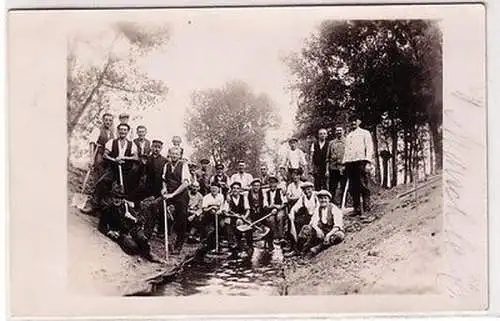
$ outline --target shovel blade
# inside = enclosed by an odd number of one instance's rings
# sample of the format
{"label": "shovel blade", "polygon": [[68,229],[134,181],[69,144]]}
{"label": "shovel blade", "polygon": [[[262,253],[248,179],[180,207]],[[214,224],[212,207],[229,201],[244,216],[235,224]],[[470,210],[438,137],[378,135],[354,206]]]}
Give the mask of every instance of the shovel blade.
{"label": "shovel blade", "polygon": [[237,225],[237,229],[241,232],[246,232],[251,230],[252,228],[251,226],[247,225],[239,225],[238,227]]}
{"label": "shovel blade", "polygon": [[73,195],[72,202],[72,206],[75,207],[76,207],[81,210],[85,208],[86,207],[89,196],[85,194],[80,193],[76,193]]}

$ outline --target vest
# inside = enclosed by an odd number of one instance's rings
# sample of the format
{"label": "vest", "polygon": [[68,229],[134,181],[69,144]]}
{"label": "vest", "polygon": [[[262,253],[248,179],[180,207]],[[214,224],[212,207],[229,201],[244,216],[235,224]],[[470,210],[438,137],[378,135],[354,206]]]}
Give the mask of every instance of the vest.
{"label": "vest", "polygon": [[252,220],[258,219],[259,218],[263,215],[264,195],[262,191],[259,191],[257,199],[252,198],[252,194],[251,190],[248,194],[248,198],[250,209],[250,213]]}
{"label": "vest", "polygon": [[283,205],[283,201],[281,197],[281,189],[277,188],[279,189],[276,189],[275,197],[274,198],[274,202],[270,202],[271,194],[271,190],[268,190],[267,193],[267,198],[271,204],[272,203],[273,203],[277,205]]}
{"label": "vest", "polygon": [[314,143],[314,151],[312,157],[312,161],[315,166],[324,169],[326,169],[326,159],[329,142],[325,141],[323,148],[320,148],[319,140]]}
{"label": "vest", "polygon": [[334,225],[335,224],[333,215],[331,211],[333,206],[333,204],[328,204],[327,209],[327,213],[326,217],[327,219],[327,223],[323,223],[321,219],[321,216],[319,217],[318,226],[325,234],[331,231]]}
{"label": "vest", "polygon": [[231,212],[242,215],[245,213],[244,202],[244,196],[242,195],[240,195],[239,200],[237,204],[235,204],[233,199],[232,196],[229,196],[229,208]]}
{"label": "vest", "polygon": [[224,176],[220,177],[216,175],[214,175],[213,178],[213,182],[219,184],[222,182],[223,182],[226,184],[225,187],[222,188],[222,194],[226,197],[229,190],[228,183],[228,176],[226,175],[222,175]]}
{"label": "vest", "polygon": [[[119,153],[118,144],[118,139],[114,139],[112,145],[112,149],[110,155],[111,157],[115,158],[117,157]],[[132,156],[132,151],[131,153],[132,146],[132,142],[128,140],[127,139],[127,144],[125,152],[125,156]]]}
{"label": "vest", "polygon": [[151,154],[150,153],[151,148],[151,144],[149,140],[145,139],[144,142],[145,142],[144,147],[144,151],[142,154],[141,149],[140,142],[138,138],[137,138],[135,139],[134,140],[135,145],[136,143],[138,154],[138,156],[147,155]]}
{"label": "vest", "polygon": [[97,140],[97,144],[99,145],[100,150],[104,151],[104,147],[107,142],[111,139],[114,139],[114,134],[112,130],[107,130],[103,127],[101,127],[99,136]]}
{"label": "vest", "polygon": [[166,164],[166,169],[165,174],[163,178],[166,183],[166,185],[168,193],[173,193],[182,183],[182,173],[183,163],[182,161],[178,161],[172,172],[172,165],[170,162]]}
{"label": "vest", "polygon": [[[305,198],[306,196],[304,195],[298,200],[302,202],[302,206],[299,209],[297,215],[300,216],[304,215],[311,216],[312,216],[312,213],[310,213],[305,205]],[[315,203],[317,204],[317,202],[315,199]],[[313,196],[310,197],[314,197],[314,194]]]}

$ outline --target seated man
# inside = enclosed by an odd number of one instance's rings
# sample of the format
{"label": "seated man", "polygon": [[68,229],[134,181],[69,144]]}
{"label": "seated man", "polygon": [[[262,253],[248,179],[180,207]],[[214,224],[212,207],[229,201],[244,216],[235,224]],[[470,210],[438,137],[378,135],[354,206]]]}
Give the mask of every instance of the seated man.
{"label": "seated man", "polygon": [[125,199],[125,194],[122,187],[114,183],[111,193],[102,199],[101,207],[102,211],[98,226],[98,230],[118,243],[125,253],[132,255],[139,255],[152,262],[159,262],[159,259],[152,254],[148,239],[145,235],[142,227],[144,223],[142,217],[138,222],[133,209],[134,203]]}
{"label": "seated man", "polygon": [[343,213],[338,207],[331,202],[331,194],[325,190],[321,190],[317,195],[319,201],[319,205],[315,210],[311,222],[303,227],[299,235],[299,239],[303,240],[301,251],[306,254],[306,258],[311,258],[327,248],[340,243],[344,240],[345,236],[343,226]]}
{"label": "seated man", "polygon": [[[308,224],[311,220],[313,214],[316,208],[320,204],[313,190],[314,188],[314,184],[310,182],[304,182],[300,184],[302,190],[302,194],[299,198],[291,208],[289,213],[290,227],[290,233],[293,239],[291,241],[292,245],[297,245],[298,237],[297,233],[301,231],[302,227]],[[294,251],[287,253],[286,257],[287,256],[294,255]]]}
{"label": "seated man", "polygon": [[[249,218],[253,222],[261,218],[266,214],[266,210],[265,206],[267,203],[264,193],[261,188],[261,179],[253,179],[250,185],[250,190],[248,193],[248,199],[250,210]],[[272,238],[272,233],[269,233],[265,240],[265,248],[272,250],[274,248]],[[266,225],[270,224],[264,220],[261,224]]]}
{"label": "seated man", "polygon": [[190,227],[190,232],[189,239],[192,241],[200,241],[196,234],[199,234],[202,228],[202,209],[203,197],[199,191],[199,184],[196,180],[190,184],[189,191],[188,216],[188,220]]}
{"label": "seated man", "polygon": [[215,225],[215,219],[219,220],[218,221],[220,231],[220,228],[222,207],[224,202],[223,196],[220,192],[220,187],[217,183],[212,183],[210,187],[210,193],[204,196],[202,202],[202,206],[203,216],[201,220],[203,228],[202,234],[203,240],[204,238],[209,249],[215,248],[215,234],[216,230]]}
{"label": "seated man", "polygon": [[281,244],[281,245],[285,244],[285,218],[286,203],[287,203],[286,197],[281,189],[277,188],[278,184],[278,178],[274,176],[269,176],[268,181],[270,185],[269,189],[266,192],[266,209],[268,213],[275,213],[267,219],[267,222],[271,228],[273,241],[275,245]]}
{"label": "seated man", "polygon": [[298,200],[303,194],[303,192],[301,188],[301,174],[299,170],[292,170],[291,173],[292,177],[292,181],[288,184],[286,192],[286,194],[288,201],[288,205],[290,211],[291,208]]}
{"label": "seated man", "polygon": [[[230,246],[234,249],[242,250],[243,246],[242,241],[243,234],[235,227],[242,224],[249,219],[250,209],[247,197],[242,193],[241,184],[239,181],[235,181],[230,186],[231,190],[230,193],[226,199],[223,207],[223,211],[227,216],[224,221],[224,225],[228,238],[232,244]],[[252,232],[246,232],[245,237],[247,240],[247,244],[251,244],[252,240]]]}

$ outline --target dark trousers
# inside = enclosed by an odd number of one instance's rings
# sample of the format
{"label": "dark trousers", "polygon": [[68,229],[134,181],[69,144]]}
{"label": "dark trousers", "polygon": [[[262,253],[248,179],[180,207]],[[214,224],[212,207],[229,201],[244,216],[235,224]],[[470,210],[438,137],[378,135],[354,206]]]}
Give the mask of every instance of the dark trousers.
{"label": "dark trousers", "polygon": [[273,215],[266,219],[266,224],[271,230],[273,240],[274,239],[282,240],[285,236],[286,224],[286,217],[285,210],[283,209],[278,211],[275,215]]}
{"label": "dark trousers", "polygon": [[367,161],[357,161],[351,162],[345,164],[346,175],[349,182],[349,190],[353,200],[353,204],[355,211],[361,212],[361,196],[363,199],[363,211],[369,212],[371,205],[370,198],[371,194],[368,186],[368,179],[369,181],[368,173],[366,173],[365,168]]}
{"label": "dark trousers", "polygon": [[188,205],[188,201],[187,194],[182,194],[171,201],[167,201],[168,206],[170,204],[174,206],[174,212],[173,217],[174,215],[173,229],[176,234],[176,240],[174,244],[174,249],[181,250],[183,246],[186,237],[188,225],[187,215]]}
{"label": "dark trousers", "polygon": [[[330,169],[329,172],[329,190],[332,196],[332,202],[340,206],[342,201],[343,194],[345,187],[347,179],[346,175],[341,174],[341,171],[337,169]],[[337,189],[339,186],[340,183],[340,197],[341,198],[336,198]],[[337,202],[338,199],[340,199],[341,200]]]}
{"label": "dark trousers", "polygon": [[319,170],[321,171],[316,171],[313,176],[314,176],[314,186],[316,191],[322,190],[323,189],[327,189],[326,182],[326,170]]}

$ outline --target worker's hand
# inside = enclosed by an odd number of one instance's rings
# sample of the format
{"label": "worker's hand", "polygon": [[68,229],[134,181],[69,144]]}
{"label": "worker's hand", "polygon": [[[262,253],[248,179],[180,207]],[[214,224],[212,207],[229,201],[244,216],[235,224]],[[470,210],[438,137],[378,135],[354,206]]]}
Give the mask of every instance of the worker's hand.
{"label": "worker's hand", "polygon": [[168,191],[166,189],[162,189],[161,192],[162,197],[165,199],[168,194]]}
{"label": "worker's hand", "polygon": [[325,177],[329,177],[330,174],[329,173],[328,166],[327,169],[325,173]]}
{"label": "worker's hand", "polygon": [[188,221],[191,222],[194,220],[195,216],[194,213],[192,216],[191,214],[188,218]]}
{"label": "worker's hand", "polygon": [[273,208],[271,212],[274,214],[275,214],[279,211],[275,208]]}
{"label": "worker's hand", "polygon": [[369,174],[370,173],[372,172],[372,164],[369,162],[367,162],[364,167],[364,171]]}
{"label": "worker's hand", "polygon": [[137,219],[132,215],[128,212],[125,213],[125,218],[129,219],[133,221],[135,224],[137,221]]}

